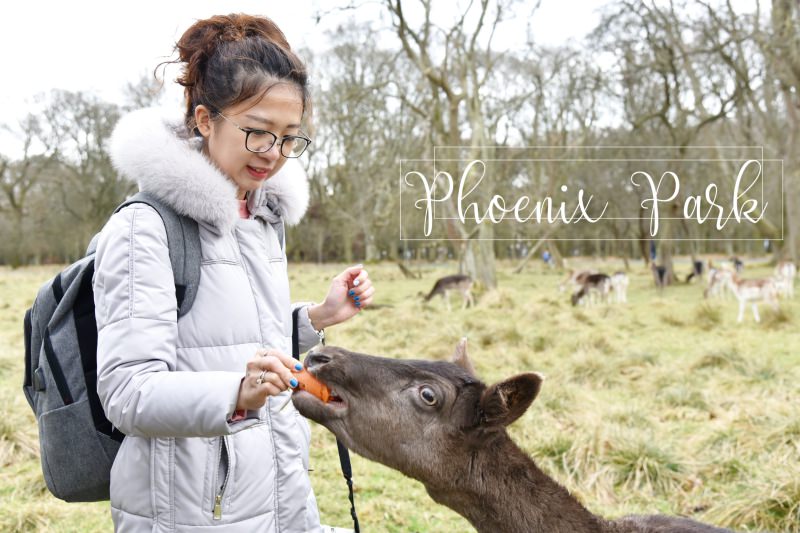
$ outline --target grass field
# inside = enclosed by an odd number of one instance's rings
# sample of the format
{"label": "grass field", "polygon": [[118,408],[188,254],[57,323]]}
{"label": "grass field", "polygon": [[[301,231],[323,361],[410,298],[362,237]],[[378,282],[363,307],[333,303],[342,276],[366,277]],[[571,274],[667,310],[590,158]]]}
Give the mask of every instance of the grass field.
{"label": "grass field", "polygon": [[[481,295],[477,307],[462,310],[454,297],[452,314],[440,300],[423,306],[416,293],[428,290],[436,278],[453,271],[445,267],[423,267],[421,280],[407,280],[393,263],[367,267],[378,291],[375,303],[393,306],[365,312],[347,324],[327,330],[328,343],[361,352],[405,358],[443,359],[449,357],[458,339],[467,335],[471,359],[485,381],[494,381],[524,370],[540,371],[548,377],[535,404],[509,431],[522,448],[531,454],[542,469],[562,483],[592,511],[610,517],[633,513],[678,514],[743,531],[800,532],[800,299],[782,302],[778,314],[762,307],[762,322],[756,325],[749,310],[742,325],[736,323],[737,307],[733,300],[704,302],[701,285],[678,285],[657,296],[648,271],[633,263],[627,305],[573,308],[556,287],[562,275],[536,264],[520,275],[511,274],[511,264],[498,263],[499,290]],[[21,391],[23,364],[22,316],[42,283],[56,272],[57,266],[0,271],[0,532],[96,532],[112,530],[107,504],[66,504],[48,495],[39,467],[36,423]],[[357,509],[364,532],[467,532],[473,529],[459,516],[432,501],[419,483],[377,464],[353,456]],[[311,474],[324,522],[344,527],[350,524],[346,487],[339,468],[334,437],[323,428],[314,425]],[[289,265],[294,300],[320,298],[341,265]],[[583,263],[609,272],[621,268],[621,261]],[[770,268],[748,265],[745,277],[768,275]]]}

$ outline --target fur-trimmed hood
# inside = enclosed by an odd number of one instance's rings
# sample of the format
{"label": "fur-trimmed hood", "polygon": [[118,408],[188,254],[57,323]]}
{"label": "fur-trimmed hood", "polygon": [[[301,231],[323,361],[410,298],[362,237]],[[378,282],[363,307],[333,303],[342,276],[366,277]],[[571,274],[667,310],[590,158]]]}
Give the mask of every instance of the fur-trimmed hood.
{"label": "fur-trimmed hood", "polygon": [[[161,108],[148,108],[131,112],[120,119],[111,137],[110,152],[114,167],[125,177],[138,183],[139,189],[152,194],[172,207],[179,213],[212,226],[223,233],[231,230],[239,217],[235,186],[200,150],[200,139],[189,136],[180,115]],[[309,198],[307,175],[296,159],[289,159],[277,174],[267,180],[260,189],[248,195],[248,208],[255,215],[263,214],[267,219],[278,214],[289,226],[298,223],[307,209]]]}

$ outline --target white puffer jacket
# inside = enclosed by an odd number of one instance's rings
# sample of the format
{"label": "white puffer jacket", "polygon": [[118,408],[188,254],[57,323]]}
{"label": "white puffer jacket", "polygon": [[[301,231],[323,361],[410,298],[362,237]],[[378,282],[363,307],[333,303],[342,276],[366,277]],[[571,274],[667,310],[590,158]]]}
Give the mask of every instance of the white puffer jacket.
{"label": "white puffer jacket", "polygon": [[[169,122],[161,110],[148,109],[131,113],[120,121],[112,137],[111,152],[116,169],[145,190],[199,223],[202,254],[201,278],[194,305],[179,321],[164,224],[155,210],[143,204],[132,204],[110,218],[101,234],[96,254],[94,289],[98,330],[98,392],[108,419],[127,435],[113,465],[111,476],[111,507],[116,530],[127,532],[217,531],[231,533],[320,531],[319,516],[308,476],[309,426],[290,403],[280,411],[290,396],[288,391],[238,422],[230,422],[246,363],[260,347],[274,348],[291,354],[291,314],[286,259],[281,245],[282,223],[297,223],[308,204],[308,186],[303,172],[292,174],[292,160],[260,190],[248,197],[251,219],[239,219],[234,185],[197,150],[196,143],[181,134],[180,118]],[[304,352],[318,342],[304,306],[300,313],[300,349]]]}

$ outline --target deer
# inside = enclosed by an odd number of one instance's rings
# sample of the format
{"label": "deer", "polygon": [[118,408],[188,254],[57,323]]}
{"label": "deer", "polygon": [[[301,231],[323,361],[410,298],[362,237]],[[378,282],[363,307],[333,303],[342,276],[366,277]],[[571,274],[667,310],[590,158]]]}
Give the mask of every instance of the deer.
{"label": "deer", "polygon": [[564,488],[537,467],[535,463],[508,435],[506,427],[523,415],[540,392],[543,376],[534,372],[521,373],[490,385],[479,380],[467,353],[465,338],[458,343],[452,361],[401,360],[356,353],[335,346],[325,346],[309,352],[304,361],[305,369],[331,388],[332,401],[325,403],[305,391],[295,390],[291,398],[301,414],[327,428],[349,449],[366,458],[394,469],[422,483],[433,500],[450,508],[468,520],[479,533],[721,533],[730,531],[683,518],[659,515],[631,516],[608,520],[593,514]]}
{"label": "deer", "polygon": [[727,294],[728,282],[734,275],[733,271],[728,269],[711,267],[708,272],[706,289],[704,291],[704,298],[715,297],[719,297],[726,298]]}
{"label": "deer", "polygon": [[574,307],[585,297],[587,298],[587,306],[596,301],[601,302],[607,302],[611,290],[612,284],[611,278],[607,274],[599,273],[594,274],[589,274],[585,277],[579,290],[573,293],[571,297],[571,302]]}
{"label": "deer", "polygon": [[737,322],[742,322],[746,305],[749,301],[752,306],[753,315],[756,322],[760,322],[758,310],[758,302],[763,301],[771,305],[776,312],[780,308],[777,299],[777,291],[774,283],[772,279],[740,279],[736,273],[733,273],[726,281],[727,286],[739,302],[739,311]]}
{"label": "deer", "polygon": [[591,269],[577,271],[569,270],[565,279],[562,280],[559,284],[559,291],[564,293],[567,289],[571,289],[573,292],[581,288],[587,276],[598,273],[598,271]]}
{"label": "deer", "polygon": [[614,292],[614,300],[618,303],[627,303],[627,290],[629,283],[629,278],[625,272],[617,271],[610,277],[611,286]]}
{"label": "deer", "polygon": [[471,290],[473,285],[473,281],[470,276],[459,274],[444,276],[437,280],[429,293],[424,296],[424,301],[428,302],[435,296],[440,295],[446,302],[448,311],[452,310],[449,297],[449,292],[453,291],[457,291],[461,293],[463,300],[463,309],[474,304],[474,300]]}

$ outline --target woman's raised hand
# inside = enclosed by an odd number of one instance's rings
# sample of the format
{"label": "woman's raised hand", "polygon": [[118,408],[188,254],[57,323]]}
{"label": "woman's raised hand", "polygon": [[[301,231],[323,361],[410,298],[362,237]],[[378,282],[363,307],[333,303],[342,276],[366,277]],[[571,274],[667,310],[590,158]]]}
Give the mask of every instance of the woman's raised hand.
{"label": "woman's raised hand", "polygon": [[323,303],[309,307],[308,313],[313,327],[318,330],[343,322],[354,316],[362,309],[371,304],[375,290],[366,270],[361,264],[348,268],[332,279],[329,291]]}

